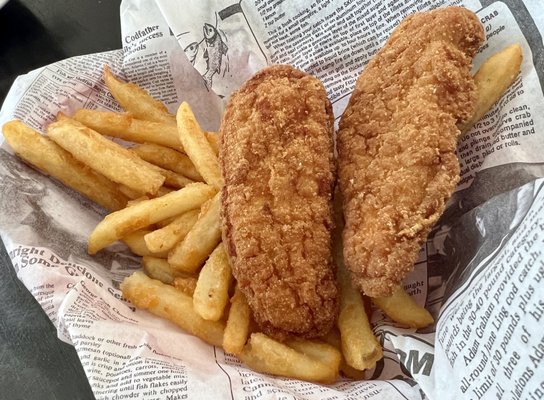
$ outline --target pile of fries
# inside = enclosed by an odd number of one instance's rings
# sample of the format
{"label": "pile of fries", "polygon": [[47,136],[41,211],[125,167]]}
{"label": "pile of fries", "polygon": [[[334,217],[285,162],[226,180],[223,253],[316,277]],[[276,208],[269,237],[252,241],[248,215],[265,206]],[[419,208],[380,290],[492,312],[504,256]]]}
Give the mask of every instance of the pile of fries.
{"label": "pile of fries", "polygon": [[[202,131],[188,103],[181,104],[175,117],[165,106],[136,85],[121,81],[105,66],[104,79],[111,93],[127,112],[117,113],[82,109],[70,117],[61,114],[48,126],[46,137],[19,121],[8,122],[3,128],[5,139],[21,158],[111,211],[96,227],[89,238],[88,251],[92,255],[118,240],[124,241],[133,252],[142,257],[143,270],[125,279],[121,286],[124,297],[136,306],[171,321],[190,333],[239,357],[243,362],[256,371],[323,383],[334,383],[340,374],[355,379],[363,379],[365,370],[373,368],[383,356],[381,345],[374,335],[366,313],[364,299],[352,285],[343,264],[341,242],[335,241],[335,253],[340,301],[340,311],[336,328],[320,340],[292,340],[281,343],[256,330],[248,304],[233,278],[226,251],[221,241],[220,206],[220,190],[223,183],[218,161],[218,139],[216,133]],[[479,89],[478,118],[484,114],[514,80],[521,62],[521,48],[512,46],[490,59],[494,67],[484,65],[476,82]],[[399,287],[391,297],[371,299],[373,303],[398,324],[412,328],[421,328],[433,323],[432,316]],[[125,148],[105,136],[135,143],[132,147]],[[499,76],[502,89],[499,93],[489,81]]]}

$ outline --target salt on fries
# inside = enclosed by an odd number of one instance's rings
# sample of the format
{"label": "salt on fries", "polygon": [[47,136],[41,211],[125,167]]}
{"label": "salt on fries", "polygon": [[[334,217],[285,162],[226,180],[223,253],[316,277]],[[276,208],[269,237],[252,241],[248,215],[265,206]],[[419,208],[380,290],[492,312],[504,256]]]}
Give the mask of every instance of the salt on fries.
{"label": "salt on fries", "polygon": [[[188,104],[183,103],[174,117],[165,106],[136,85],[117,79],[106,65],[104,69],[104,82],[127,113],[80,110],[71,118],[59,114],[45,137],[19,121],[8,122],[3,128],[6,141],[22,159],[113,212],[97,225],[89,239],[89,253],[93,254],[117,240],[122,240],[137,254],[142,256],[143,272],[137,272],[124,280],[121,287],[124,297],[138,307],[170,321],[192,334],[237,356],[250,367],[261,372],[323,383],[335,383],[340,370],[346,377],[363,380],[365,369],[372,368],[382,356],[382,348],[373,333],[365,311],[363,297],[352,285],[341,259],[341,247],[335,248],[340,296],[340,311],[336,328],[320,340],[291,340],[281,343],[262,333],[252,332],[253,322],[249,304],[233,279],[221,236],[219,209],[222,181],[217,155],[219,150],[218,134],[201,130]],[[515,79],[521,65],[521,48],[515,44],[488,59],[475,75],[478,97],[474,117],[458,128],[464,132],[485,114]],[[370,299],[391,319],[409,328],[421,328],[433,323],[432,316],[399,287],[390,297]],[[130,149],[126,149],[105,137],[110,136],[137,143]]]}

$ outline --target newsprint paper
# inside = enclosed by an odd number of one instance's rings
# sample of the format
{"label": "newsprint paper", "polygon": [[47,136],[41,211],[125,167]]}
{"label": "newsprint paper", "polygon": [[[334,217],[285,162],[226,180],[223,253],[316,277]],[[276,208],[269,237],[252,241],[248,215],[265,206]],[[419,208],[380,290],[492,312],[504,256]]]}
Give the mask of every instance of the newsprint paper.
{"label": "newsprint paper", "polygon": [[487,38],[476,58],[474,68],[493,53],[511,43],[520,43],[524,54],[520,75],[502,98],[458,143],[462,179],[445,213],[422,248],[414,270],[404,282],[404,288],[433,314],[437,324],[422,330],[401,329],[374,309],[371,319],[385,355],[364,381],[342,380],[327,386],[264,375],[250,371],[234,356],[194,338],[168,322],[136,309],[124,300],[118,287],[123,278],[140,268],[140,261],[122,244],[116,244],[92,257],[86,254],[86,239],[106,211],[18,160],[5,143],[0,149],[0,232],[17,274],[56,326],[59,338],[74,345],[97,399],[345,399],[544,399],[544,49],[543,45],[544,11],[541,1],[445,1],[313,0],[309,1],[255,0],[180,1],[172,0],[126,0],[121,3],[122,50],[65,59],[26,74],[15,80],[0,114],[0,124],[17,117],[42,133],[59,110],[69,115],[79,108],[120,110],[101,80],[102,65],[109,64],[114,73],[145,88],[174,111],[182,100],[190,102],[205,130],[217,130],[224,105],[230,94],[262,66],[287,62],[320,78],[326,86],[337,120],[342,114],[359,73],[401,19],[411,13],[448,5],[462,5],[478,13]]}

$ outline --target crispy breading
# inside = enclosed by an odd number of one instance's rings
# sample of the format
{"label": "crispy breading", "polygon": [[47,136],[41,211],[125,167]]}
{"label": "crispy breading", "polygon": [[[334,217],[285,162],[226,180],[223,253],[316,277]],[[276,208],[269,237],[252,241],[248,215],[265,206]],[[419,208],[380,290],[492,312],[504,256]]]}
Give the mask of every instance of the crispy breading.
{"label": "crispy breading", "polygon": [[472,58],[483,41],[483,30],[476,14],[458,6],[410,15],[395,30],[384,46],[369,63],[359,78],[348,105],[341,119],[338,132],[339,182],[343,198],[345,228],[343,233],[345,262],[357,287],[366,294],[373,297],[388,296],[412,268],[422,244],[441,214],[459,179],[459,165],[455,152],[459,131],[455,124],[469,118],[473,112],[475,97],[475,87],[470,73]]}
{"label": "crispy breading", "polygon": [[334,182],[333,121],[332,109],[324,88],[319,80],[287,65],[277,65],[261,70],[230,98],[222,122],[220,160],[225,184],[222,191],[223,240],[226,244],[234,275],[247,299],[256,320],[264,332],[282,340],[293,335],[309,338],[322,335],[330,329],[337,315],[337,293],[331,255],[332,210],[331,201]]}

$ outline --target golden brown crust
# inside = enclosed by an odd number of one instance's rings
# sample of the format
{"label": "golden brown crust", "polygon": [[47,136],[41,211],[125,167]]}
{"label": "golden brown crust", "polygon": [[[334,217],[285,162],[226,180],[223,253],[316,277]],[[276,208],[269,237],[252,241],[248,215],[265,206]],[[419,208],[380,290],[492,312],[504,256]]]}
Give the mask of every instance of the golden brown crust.
{"label": "golden brown crust", "polygon": [[333,118],[331,106],[321,81],[287,65],[278,65],[261,70],[230,98],[222,122],[220,160],[225,183],[222,193],[223,240],[226,245],[234,274],[253,311],[255,319],[264,332],[281,339],[294,335],[305,337],[317,337],[327,332],[335,321],[337,310],[337,294],[331,256],[331,238],[332,220],[331,201],[334,178],[333,144],[332,140]]}
{"label": "golden brown crust", "polygon": [[460,7],[451,7],[424,13],[414,14],[403,21],[368,65],[359,78],[347,108],[340,122],[338,137],[339,169],[339,182],[344,204],[345,228],[343,233],[345,261],[358,288],[371,297],[387,296],[412,268],[421,245],[444,209],[445,203],[452,193],[459,178],[459,165],[455,154],[458,132],[456,123],[472,116],[475,98],[475,88],[470,72],[472,57],[483,41],[483,29],[474,13]]}

